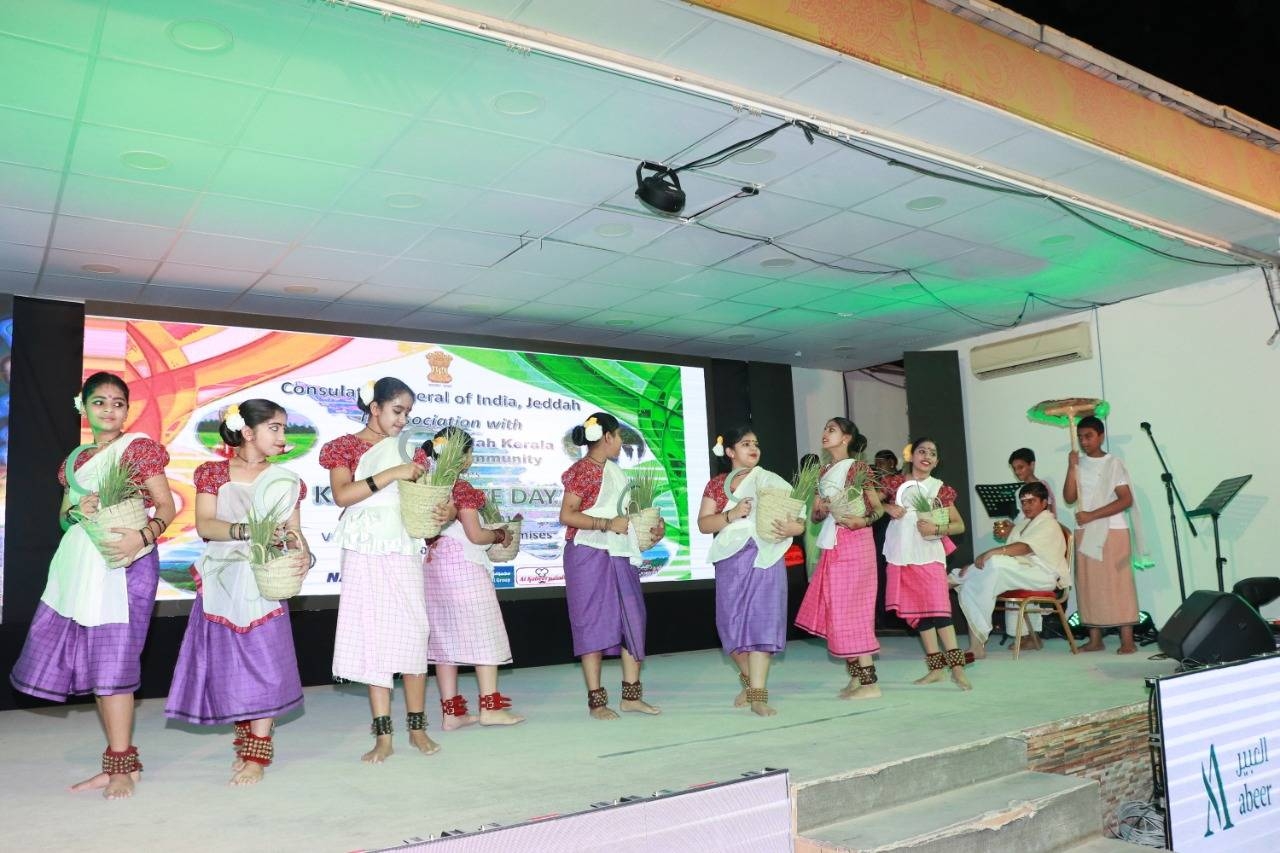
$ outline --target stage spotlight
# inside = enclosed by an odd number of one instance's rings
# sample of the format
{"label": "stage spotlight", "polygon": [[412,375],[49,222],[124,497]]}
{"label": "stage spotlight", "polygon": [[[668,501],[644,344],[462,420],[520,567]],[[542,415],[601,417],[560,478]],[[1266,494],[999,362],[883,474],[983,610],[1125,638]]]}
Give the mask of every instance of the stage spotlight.
{"label": "stage spotlight", "polygon": [[[643,160],[637,167],[636,172],[637,189],[635,195],[646,207],[656,212],[668,215],[679,214],[685,206],[686,196],[680,185],[677,174],[669,168]],[[647,170],[655,173],[646,177],[643,172]]]}

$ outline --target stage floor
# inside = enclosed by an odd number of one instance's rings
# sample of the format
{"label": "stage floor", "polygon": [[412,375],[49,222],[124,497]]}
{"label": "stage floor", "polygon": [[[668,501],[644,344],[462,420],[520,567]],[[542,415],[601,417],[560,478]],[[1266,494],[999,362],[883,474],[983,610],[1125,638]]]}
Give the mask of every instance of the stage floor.
{"label": "stage floor", "polygon": [[[658,718],[629,714],[612,723],[588,719],[579,668],[567,665],[504,672],[501,689],[529,719],[517,727],[442,731],[434,678],[428,690],[430,733],[444,748],[430,757],[408,747],[399,692],[395,698],[396,755],[381,767],[362,764],[358,756],[371,746],[365,690],[355,685],[308,688],[305,710],[287,719],[276,731],[277,759],[261,785],[246,789],[229,788],[230,729],[209,730],[165,720],[161,699],[139,702],[136,740],[146,767],[137,795],[129,802],[105,802],[97,792],[70,794],[65,789],[94,770],[103,742],[91,704],[0,713],[0,752],[5,756],[0,785],[5,849],[78,850],[161,849],[342,851],[389,846],[412,837],[585,809],[591,802],[726,779],[763,767],[788,768],[797,783],[1009,733],[1062,718],[1145,700],[1144,677],[1173,672],[1173,662],[1151,660],[1155,645],[1123,658],[1110,651],[1071,657],[1064,641],[1047,641],[1045,651],[1025,654],[1019,662],[993,643],[989,659],[968,670],[975,690],[965,694],[949,682],[920,688],[909,683],[925,671],[918,643],[911,637],[889,637],[878,665],[884,697],[859,703],[835,698],[846,681],[842,664],[828,659],[821,641],[792,642],[775,663],[769,686],[777,716],[764,719],[730,705],[739,685],[728,659],[713,650],[650,657],[645,666],[646,698],[664,709]],[[618,663],[606,661],[605,680],[615,707],[620,692]],[[474,709],[474,680],[462,677]]]}

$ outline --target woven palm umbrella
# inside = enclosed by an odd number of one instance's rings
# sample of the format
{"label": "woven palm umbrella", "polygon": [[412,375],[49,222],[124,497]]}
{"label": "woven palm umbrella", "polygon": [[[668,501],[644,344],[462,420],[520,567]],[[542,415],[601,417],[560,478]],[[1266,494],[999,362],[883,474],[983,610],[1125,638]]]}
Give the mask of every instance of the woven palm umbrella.
{"label": "woven palm umbrella", "polygon": [[1076,423],[1078,418],[1093,415],[1104,419],[1109,412],[1109,402],[1096,398],[1074,397],[1043,401],[1033,406],[1026,413],[1030,420],[1057,426],[1065,426],[1069,428],[1072,451],[1078,449]]}

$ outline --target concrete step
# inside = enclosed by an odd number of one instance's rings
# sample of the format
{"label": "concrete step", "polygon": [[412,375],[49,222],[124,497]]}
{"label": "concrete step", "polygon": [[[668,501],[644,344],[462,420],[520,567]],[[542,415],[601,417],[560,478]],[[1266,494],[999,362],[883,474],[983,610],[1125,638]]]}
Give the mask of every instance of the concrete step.
{"label": "concrete step", "polygon": [[1018,853],[1054,853],[1098,834],[1101,822],[1101,806],[1097,783],[1093,780],[1024,771],[959,788],[798,834],[796,853],[877,853],[910,849],[915,853],[995,853],[1012,850]]}
{"label": "concrete step", "polygon": [[1139,850],[1146,849],[1153,849],[1116,839],[1106,838],[1099,836],[1068,847],[1062,848],[1061,853],[1134,853]]}
{"label": "concrete step", "polygon": [[797,832],[803,835],[809,830],[926,798],[976,783],[1023,771],[1026,767],[1026,744],[1019,738],[1001,737],[992,740],[913,757],[896,762],[857,770],[849,773],[794,785]]}

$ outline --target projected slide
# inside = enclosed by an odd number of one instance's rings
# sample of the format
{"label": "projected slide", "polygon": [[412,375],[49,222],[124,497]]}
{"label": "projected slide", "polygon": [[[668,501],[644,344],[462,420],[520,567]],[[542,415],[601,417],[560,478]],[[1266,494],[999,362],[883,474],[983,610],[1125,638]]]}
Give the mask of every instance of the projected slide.
{"label": "projected slide", "polygon": [[494,584],[501,589],[562,586],[563,529],[556,522],[562,493],[559,476],[581,453],[569,439],[570,430],[595,409],[614,413],[623,424],[623,469],[652,468],[663,485],[657,502],[667,523],[667,537],[648,551],[640,572],[645,581],[710,578],[713,570],[705,558],[711,539],[695,530],[700,491],[709,477],[704,376],[700,368],[491,349],[190,324],[87,317],[85,337],[85,375],[101,369],[118,373],[129,383],[132,397],[129,429],[147,433],[167,445],[172,459],[168,471],[180,511],[162,546],[160,599],[191,597],[195,593],[188,570],[202,549],[195,530],[193,473],[198,464],[230,454],[216,433],[220,414],[228,404],[255,397],[272,399],[288,410],[288,450],[278,459],[304,478],[310,490],[303,508],[303,527],[316,559],[301,594],[331,594],[340,592],[339,552],[329,542],[341,511],[332,501],[327,471],[317,464],[321,444],[361,428],[356,392],[365,381],[390,374],[406,382],[418,395],[407,428],[409,449],[451,424],[462,427],[475,438],[474,465],[467,478],[496,501],[505,517],[524,515],[522,553],[509,564],[494,566]]}

